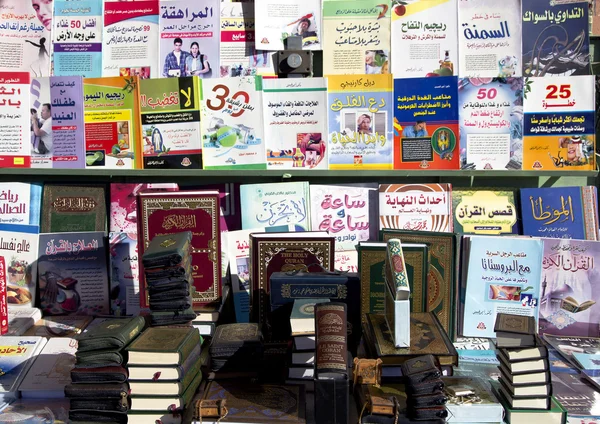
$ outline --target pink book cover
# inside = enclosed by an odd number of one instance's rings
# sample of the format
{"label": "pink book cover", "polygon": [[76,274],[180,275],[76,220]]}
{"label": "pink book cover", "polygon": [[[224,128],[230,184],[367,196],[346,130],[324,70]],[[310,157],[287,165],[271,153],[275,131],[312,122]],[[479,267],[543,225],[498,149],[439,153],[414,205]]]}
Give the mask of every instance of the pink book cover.
{"label": "pink book cover", "polygon": [[109,232],[137,233],[137,205],[136,201],[137,195],[141,192],[163,191],[168,192],[178,191],[178,185],[174,183],[146,184],[122,183],[112,183],[110,187],[110,205]]}

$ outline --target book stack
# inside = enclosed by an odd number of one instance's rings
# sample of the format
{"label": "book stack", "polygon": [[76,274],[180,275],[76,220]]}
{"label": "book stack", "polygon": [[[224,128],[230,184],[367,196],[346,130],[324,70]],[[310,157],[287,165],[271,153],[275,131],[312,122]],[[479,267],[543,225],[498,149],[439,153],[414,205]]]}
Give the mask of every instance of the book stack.
{"label": "book stack", "polygon": [[549,369],[548,351],[536,334],[537,325],[534,317],[499,313],[494,328],[496,334],[497,356],[500,363],[500,374],[498,391],[504,403],[508,405],[510,409],[547,410],[551,408],[552,403],[551,399],[552,389]]}
{"label": "book stack", "polygon": [[263,336],[259,325],[255,323],[238,323],[221,325],[217,328],[209,349],[211,361],[211,371],[220,378],[245,376],[252,377],[258,375],[262,368],[264,351]]}
{"label": "book stack", "polygon": [[201,349],[202,339],[197,330],[191,327],[150,327],[127,348],[129,377],[128,382],[131,399],[131,405],[128,415],[128,422],[143,424],[157,422],[177,424],[181,422],[182,411],[190,404],[202,380],[200,353]]}
{"label": "book stack", "polygon": [[421,421],[422,420],[435,420],[444,419],[448,416],[448,412],[445,406],[447,398],[443,390],[445,386],[441,378],[442,374],[437,365],[433,355],[424,355],[405,361],[402,365],[402,372],[407,381],[406,390],[408,408],[406,412],[409,419]]}
{"label": "book stack", "polygon": [[192,295],[193,287],[191,249],[192,233],[189,231],[153,237],[143,256],[142,260],[147,288],[146,292],[149,299],[149,306],[152,313],[152,326],[183,324],[188,324],[195,319],[196,315],[192,308]]}
{"label": "book stack", "polygon": [[70,419],[74,421],[105,421],[121,423],[126,423],[129,406],[127,379],[127,371],[124,366],[126,361],[124,349],[141,333],[146,325],[145,317],[132,317],[130,318],[107,319],[94,326],[87,331],[77,336],[78,346],[75,356],[76,360],[75,368],[71,372],[71,384],[67,385],[64,390],[65,396],[70,399]]}

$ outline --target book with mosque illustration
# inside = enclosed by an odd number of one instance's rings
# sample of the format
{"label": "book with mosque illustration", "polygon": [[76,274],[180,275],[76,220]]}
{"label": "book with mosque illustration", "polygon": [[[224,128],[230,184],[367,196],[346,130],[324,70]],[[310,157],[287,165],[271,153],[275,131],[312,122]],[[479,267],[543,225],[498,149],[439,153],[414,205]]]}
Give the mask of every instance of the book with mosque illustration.
{"label": "book with mosque illustration", "polygon": [[459,169],[458,102],[458,94],[457,77],[450,77],[394,79],[394,123],[393,127],[394,141],[394,169]]}

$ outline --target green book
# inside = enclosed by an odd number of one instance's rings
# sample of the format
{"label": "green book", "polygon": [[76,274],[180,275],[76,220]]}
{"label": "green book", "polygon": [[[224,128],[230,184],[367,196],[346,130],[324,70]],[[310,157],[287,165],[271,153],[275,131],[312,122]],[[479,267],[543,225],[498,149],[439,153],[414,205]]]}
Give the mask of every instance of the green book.
{"label": "green book", "polygon": [[127,348],[129,365],[175,365],[182,364],[197,345],[202,343],[202,340],[197,329],[193,327],[170,328],[156,327],[150,327],[132,343]]}
{"label": "green book", "polygon": [[314,306],[319,303],[325,303],[331,301],[328,299],[320,299],[312,298],[310,299],[298,299],[294,300],[294,303],[290,317],[290,321],[292,336],[307,335],[315,335],[315,321]]}
{"label": "green book", "polygon": [[518,223],[517,209],[515,205],[515,194],[513,190],[473,189],[453,189],[452,196],[454,231],[461,234],[493,235],[510,234],[518,234]]}
{"label": "green book", "polygon": [[[385,314],[385,265],[387,244],[382,242],[360,242],[357,247],[359,258],[359,273],[361,281],[361,320],[366,323],[366,314],[371,313]],[[412,243],[402,243],[402,247],[406,269],[411,288],[410,300],[411,312],[425,312],[427,305],[427,290],[428,248],[426,244]]]}
{"label": "green book", "polygon": [[551,395],[550,409],[544,410],[518,409],[520,410],[511,409],[507,401],[499,389],[499,383],[495,382],[491,382],[493,393],[502,405],[505,412],[505,422],[512,424],[567,424],[567,411],[555,397]]}
{"label": "green book", "polygon": [[199,356],[196,356],[194,363],[188,372],[184,373],[183,377],[180,382],[176,380],[172,381],[154,381],[132,380],[131,377],[128,381],[130,388],[130,394],[143,396],[152,395],[159,393],[163,395],[183,396],[184,393],[193,381],[195,377],[200,371],[202,361]]}
{"label": "green book", "polygon": [[110,349],[118,350],[125,347],[142,332],[146,324],[145,318],[140,316],[129,318],[120,318],[108,319],[95,326],[82,334],[77,335],[78,345],[78,352],[83,352]]}
{"label": "green book", "polygon": [[41,233],[77,232],[96,231],[105,231],[107,219],[105,200],[105,187],[93,186],[45,185],[43,193],[43,200],[41,226]]}

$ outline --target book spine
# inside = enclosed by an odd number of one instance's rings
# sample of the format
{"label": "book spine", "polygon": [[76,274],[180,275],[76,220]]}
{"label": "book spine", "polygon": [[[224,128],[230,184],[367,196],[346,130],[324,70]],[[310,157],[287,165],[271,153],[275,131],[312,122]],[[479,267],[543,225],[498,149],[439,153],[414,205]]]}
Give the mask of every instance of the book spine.
{"label": "book spine", "polygon": [[391,291],[394,295],[396,300],[408,300],[410,296],[410,290],[408,277],[406,269],[402,247],[399,239],[390,239],[387,243],[387,250],[385,270],[386,274],[386,281]]}
{"label": "book spine", "polygon": [[347,374],[347,318],[346,305],[342,303],[327,302],[315,305],[315,313],[316,355],[315,359],[316,375],[317,379],[320,373],[338,373],[343,375]]}
{"label": "book spine", "polygon": [[0,256],[0,336],[6,334],[8,331],[8,317],[7,296],[6,279],[6,275],[5,260],[3,256]]}
{"label": "book spine", "polygon": [[179,363],[182,364],[189,356],[194,349],[198,344],[202,345],[202,338],[197,330],[194,328],[190,331],[189,335],[184,343],[181,347],[179,351],[180,355],[180,359]]}
{"label": "book spine", "polygon": [[598,240],[598,216],[597,218],[598,211],[596,199],[596,187],[591,186],[582,187],[582,196],[583,216],[586,240]]}

